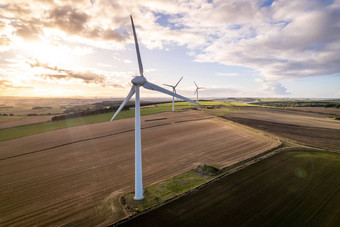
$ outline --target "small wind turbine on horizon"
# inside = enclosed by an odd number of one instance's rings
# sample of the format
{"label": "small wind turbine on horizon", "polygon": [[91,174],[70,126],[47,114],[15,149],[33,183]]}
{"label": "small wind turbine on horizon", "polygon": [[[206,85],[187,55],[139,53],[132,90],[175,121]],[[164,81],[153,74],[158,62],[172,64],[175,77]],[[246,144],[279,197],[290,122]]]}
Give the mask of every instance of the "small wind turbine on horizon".
{"label": "small wind turbine on horizon", "polygon": [[[176,85],[172,86],[174,85],[162,84],[169,87],[172,87],[173,88],[173,92],[176,93],[177,93],[176,90],[177,85],[179,84],[183,77],[183,75],[178,82],[177,81]],[[172,104],[172,110],[174,113],[175,109],[174,100],[174,96],[173,95]]]}
{"label": "small wind turbine on horizon", "polygon": [[140,92],[139,88],[142,86],[147,89],[156,91],[167,94],[171,96],[176,97],[189,102],[200,105],[198,103],[193,101],[187,98],[167,90],[147,81],[143,74],[143,68],[139,49],[137,37],[134,25],[132,16],[130,15],[135,44],[136,51],[139,68],[140,75],[135,77],[131,80],[132,84],[133,84],[129,93],[118,109],[115,113],[111,120],[112,121],[131,98],[136,93],[135,100],[135,193],[134,200],[142,200],[143,198],[142,168],[141,140],[141,135],[140,112]]}
{"label": "small wind turbine on horizon", "polygon": [[196,101],[197,103],[198,101],[198,90],[200,89],[204,89],[204,87],[198,87],[196,83],[194,82],[196,81],[193,81],[196,86],[196,91],[195,89],[194,95],[197,94]]}

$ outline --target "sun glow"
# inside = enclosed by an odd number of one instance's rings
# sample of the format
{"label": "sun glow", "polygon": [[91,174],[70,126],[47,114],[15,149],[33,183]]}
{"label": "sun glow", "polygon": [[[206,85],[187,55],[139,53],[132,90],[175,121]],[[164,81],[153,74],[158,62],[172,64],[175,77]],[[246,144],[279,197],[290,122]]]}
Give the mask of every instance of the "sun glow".
{"label": "sun glow", "polygon": [[21,48],[27,56],[33,60],[37,60],[40,62],[47,63],[56,66],[63,66],[68,65],[71,63],[72,59],[70,55],[70,49],[65,46],[63,46],[59,44],[53,44],[46,42],[39,43],[37,42],[25,42]]}

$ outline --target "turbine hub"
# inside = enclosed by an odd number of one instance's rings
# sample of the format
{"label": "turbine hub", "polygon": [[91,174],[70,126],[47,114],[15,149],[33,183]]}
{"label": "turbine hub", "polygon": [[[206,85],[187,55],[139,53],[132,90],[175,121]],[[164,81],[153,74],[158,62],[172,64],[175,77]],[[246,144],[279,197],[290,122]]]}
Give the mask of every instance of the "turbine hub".
{"label": "turbine hub", "polygon": [[135,77],[130,81],[135,85],[143,86],[147,81],[145,78],[146,77],[141,76],[137,76]]}

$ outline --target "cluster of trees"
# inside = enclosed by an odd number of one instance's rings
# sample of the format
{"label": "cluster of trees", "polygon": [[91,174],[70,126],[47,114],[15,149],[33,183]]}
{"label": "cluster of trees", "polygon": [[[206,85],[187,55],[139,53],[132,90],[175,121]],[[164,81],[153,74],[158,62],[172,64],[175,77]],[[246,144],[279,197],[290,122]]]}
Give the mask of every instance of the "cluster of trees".
{"label": "cluster of trees", "polygon": [[0,116],[14,116],[14,114],[10,113],[11,114],[1,113],[0,112]]}
{"label": "cluster of trees", "polygon": [[284,107],[316,107],[335,108],[340,108],[340,102],[332,102],[314,101],[310,102],[302,101],[278,101],[274,102],[256,102],[252,104],[254,104],[267,106]]}
{"label": "cluster of trees", "polygon": [[[55,116],[50,119],[53,121],[64,120],[66,119],[80,117],[87,116],[104,113],[112,112],[117,110],[118,108],[118,106],[112,106],[108,108],[107,108],[91,110],[86,110],[75,113],[67,114],[63,115]],[[123,106],[125,107],[121,110],[128,110],[131,108],[128,106]]]}
{"label": "cluster of trees", "polygon": [[53,107],[49,107],[49,106],[44,107],[36,106],[38,107],[33,107],[32,110],[37,109],[53,109]]}

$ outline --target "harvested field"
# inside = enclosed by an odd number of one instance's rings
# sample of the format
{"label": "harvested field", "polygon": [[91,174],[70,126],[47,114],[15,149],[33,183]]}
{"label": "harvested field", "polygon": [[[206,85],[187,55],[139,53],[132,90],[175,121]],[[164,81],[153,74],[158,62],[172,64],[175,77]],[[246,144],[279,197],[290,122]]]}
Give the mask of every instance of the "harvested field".
{"label": "harvested field", "polygon": [[229,114],[222,117],[251,127],[269,132],[307,145],[334,150],[340,150],[340,121],[328,118],[323,115],[315,113],[294,112],[287,110],[275,108],[275,109],[270,108],[252,107],[238,107],[239,113],[235,114]]}
{"label": "harvested field", "polygon": [[[84,226],[107,225],[116,221],[117,213],[115,206],[107,202],[114,196],[133,190],[134,180],[134,118],[115,121],[81,126],[52,131],[7,141],[0,142],[0,171],[1,225],[7,226],[62,225],[80,225]],[[162,113],[142,117],[143,166],[144,184],[150,184],[196,167],[200,163],[214,164],[223,167],[253,156],[278,145],[278,141],[256,132],[219,119],[210,117],[199,111],[188,111],[186,112]]]}
{"label": "harvested field", "polygon": [[200,190],[191,193],[186,196],[171,202],[159,208],[132,219],[128,222],[122,224],[122,226],[223,226],[227,224],[231,226],[340,226],[340,220],[340,154],[333,153],[300,151],[293,151],[280,153],[212,183],[207,185]]}
{"label": "harvested field", "polygon": [[16,117],[7,117],[7,119],[6,120],[0,121],[0,129],[4,129],[19,126],[33,124],[43,122],[50,121],[53,116],[53,115],[51,116],[34,116]]}
{"label": "harvested field", "polygon": [[340,109],[338,108],[333,108],[315,107],[285,107],[285,109],[293,110],[298,111],[306,112],[317,113],[328,115],[333,115],[340,116]]}

